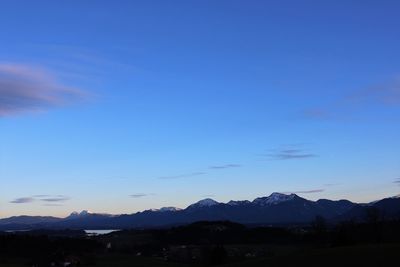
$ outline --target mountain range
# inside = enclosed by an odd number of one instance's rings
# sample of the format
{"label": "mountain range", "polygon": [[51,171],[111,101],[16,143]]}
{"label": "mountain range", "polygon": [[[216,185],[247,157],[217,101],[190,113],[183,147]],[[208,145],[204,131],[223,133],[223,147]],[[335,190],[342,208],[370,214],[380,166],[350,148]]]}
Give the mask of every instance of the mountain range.
{"label": "mountain range", "polygon": [[164,227],[191,223],[198,221],[208,221],[227,220],[244,224],[263,225],[293,225],[310,223],[318,216],[322,216],[329,222],[333,223],[348,220],[365,220],[369,210],[373,209],[386,218],[400,218],[400,197],[387,198],[365,204],[354,203],[347,200],[335,200],[322,199],[315,201],[308,200],[295,194],[272,193],[270,196],[257,198],[252,201],[245,200],[241,201],[230,201],[226,203],[221,203],[209,198],[201,200],[183,209],[172,207],[148,210],[131,214],[114,215],[93,213],[86,211],[73,213],[65,218],[33,216],[18,216],[0,219],[0,230],[50,229],[118,229]]}

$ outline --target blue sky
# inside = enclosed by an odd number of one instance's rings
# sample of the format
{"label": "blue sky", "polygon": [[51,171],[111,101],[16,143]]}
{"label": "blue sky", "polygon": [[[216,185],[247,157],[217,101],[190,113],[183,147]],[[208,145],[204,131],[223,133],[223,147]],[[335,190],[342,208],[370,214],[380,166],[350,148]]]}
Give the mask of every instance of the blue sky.
{"label": "blue sky", "polygon": [[219,201],[234,199],[250,199],[276,192],[296,192],[307,199],[330,198],[364,202],[398,194],[400,174],[400,142],[398,136],[400,129],[400,4],[395,1],[97,1],[1,1],[0,17],[0,217],[24,214],[64,216],[75,210],[87,209],[95,212],[126,213],[165,206],[183,207],[208,195]]}

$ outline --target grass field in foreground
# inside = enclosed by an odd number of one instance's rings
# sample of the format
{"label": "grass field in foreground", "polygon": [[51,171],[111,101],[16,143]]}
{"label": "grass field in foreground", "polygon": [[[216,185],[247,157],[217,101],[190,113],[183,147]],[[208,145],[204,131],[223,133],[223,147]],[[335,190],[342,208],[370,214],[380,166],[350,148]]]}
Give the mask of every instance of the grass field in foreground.
{"label": "grass field in foreground", "polygon": [[298,251],[287,255],[268,258],[250,260],[245,262],[223,265],[227,267],[241,267],[239,266],[253,267],[264,266],[273,267],[300,266],[317,267],[359,266],[367,267],[378,266],[386,266],[391,263],[398,262],[400,249],[400,244],[386,244],[384,245],[369,245],[318,249],[314,249],[302,251]]}
{"label": "grass field in foreground", "polygon": [[[368,267],[389,265],[390,263],[397,262],[400,249],[400,244],[383,244],[381,245],[367,245],[347,247],[328,248],[318,249],[309,249],[301,251],[292,252],[285,255],[281,255],[273,257],[248,260],[236,263],[231,263],[218,266],[233,267],[239,267],[243,266],[250,267],[257,267],[266,266],[270,267],[303,266],[322,266],[326,267],[349,266],[359,266]],[[126,255],[106,255],[98,257],[97,262],[94,266],[101,267],[129,267],[133,266],[140,267],[147,267],[151,266],[158,267],[187,267],[195,265],[168,262],[158,258],[138,257]],[[0,263],[0,267],[25,267],[29,265],[25,265],[22,260],[18,263]]]}

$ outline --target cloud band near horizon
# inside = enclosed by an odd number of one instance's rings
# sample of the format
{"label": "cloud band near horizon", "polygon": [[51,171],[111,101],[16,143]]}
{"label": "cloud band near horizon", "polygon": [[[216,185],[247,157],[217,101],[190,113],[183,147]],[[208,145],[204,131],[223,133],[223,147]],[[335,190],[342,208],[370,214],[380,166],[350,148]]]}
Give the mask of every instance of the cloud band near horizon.
{"label": "cloud band near horizon", "polygon": [[36,202],[42,202],[50,204],[51,203],[55,204],[56,203],[62,203],[67,201],[70,200],[70,197],[63,195],[54,195],[56,196],[48,195],[35,195],[33,196],[16,198],[8,203],[17,204],[24,204]]}

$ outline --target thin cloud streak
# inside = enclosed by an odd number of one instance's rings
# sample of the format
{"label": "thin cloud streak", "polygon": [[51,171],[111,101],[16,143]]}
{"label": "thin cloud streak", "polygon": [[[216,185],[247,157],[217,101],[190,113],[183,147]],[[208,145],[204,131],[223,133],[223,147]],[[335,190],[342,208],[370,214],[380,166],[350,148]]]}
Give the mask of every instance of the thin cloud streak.
{"label": "thin cloud streak", "polygon": [[270,151],[274,152],[264,155],[266,156],[271,160],[285,160],[304,159],[318,157],[318,155],[311,153],[308,152],[302,149],[296,148],[284,148],[286,149],[272,150]]}
{"label": "thin cloud streak", "polygon": [[341,113],[345,112],[346,116],[348,116],[349,112],[354,112],[360,109],[373,106],[388,107],[400,107],[400,79],[395,79],[395,80],[377,85],[368,87],[354,92],[351,94],[346,95],[333,102],[324,105],[324,107],[312,107],[307,109],[302,112],[306,118],[323,120],[342,117]]}
{"label": "thin cloud streak", "polygon": [[44,198],[40,199],[41,201],[48,202],[64,202],[69,200],[70,198],[66,196],[56,196],[58,197]]}
{"label": "thin cloud streak", "polygon": [[20,64],[8,63],[0,63],[0,117],[4,117],[22,113],[43,111],[50,108],[62,106],[86,99],[87,94],[81,90],[64,85],[55,79],[56,78],[47,71],[40,68]]}
{"label": "thin cloud streak", "polygon": [[395,80],[390,82],[378,85],[372,86],[363,90],[361,90],[353,94],[346,97],[346,100],[352,104],[354,103],[365,104],[379,104],[387,106],[400,105],[400,80]]}
{"label": "thin cloud streak", "polygon": [[218,165],[210,166],[209,169],[224,169],[235,168],[242,167],[242,165],[238,164],[226,164],[224,165]]}
{"label": "thin cloud streak", "polygon": [[[193,177],[207,174],[207,172],[198,171],[198,172],[187,173],[178,175],[167,176],[163,176],[157,178],[159,179],[176,179]],[[231,163],[233,164],[215,165],[213,165],[208,167],[209,170],[220,170],[234,168],[238,168],[243,166],[239,164],[235,164]]]}
{"label": "thin cloud streak", "polygon": [[313,154],[298,154],[284,153],[280,153],[282,154],[277,154],[272,156],[275,157],[276,160],[282,160],[299,159],[303,159],[317,157],[317,155]]}
{"label": "thin cloud streak", "polygon": [[22,204],[31,203],[35,201],[37,199],[30,197],[20,197],[22,198],[17,198],[11,201],[10,202],[10,203],[17,204]]}
{"label": "thin cloud streak", "polygon": [[10,203],[17,204],[25,204],[34,202],[38,202],[53,203],[61,203],[67,201],[71,199],[67,196],[61,195],[54,195],[56,196],[48,195],[36,195],[28,197],[23,197],[17,198],[11,201],[10,202]]}
{"label": "thin cloud streak", "polygon": [[145,197],[150,195],[152,194],[139,193],[135,193],[137,194],[128,195],[132,198],[138,198]]}

